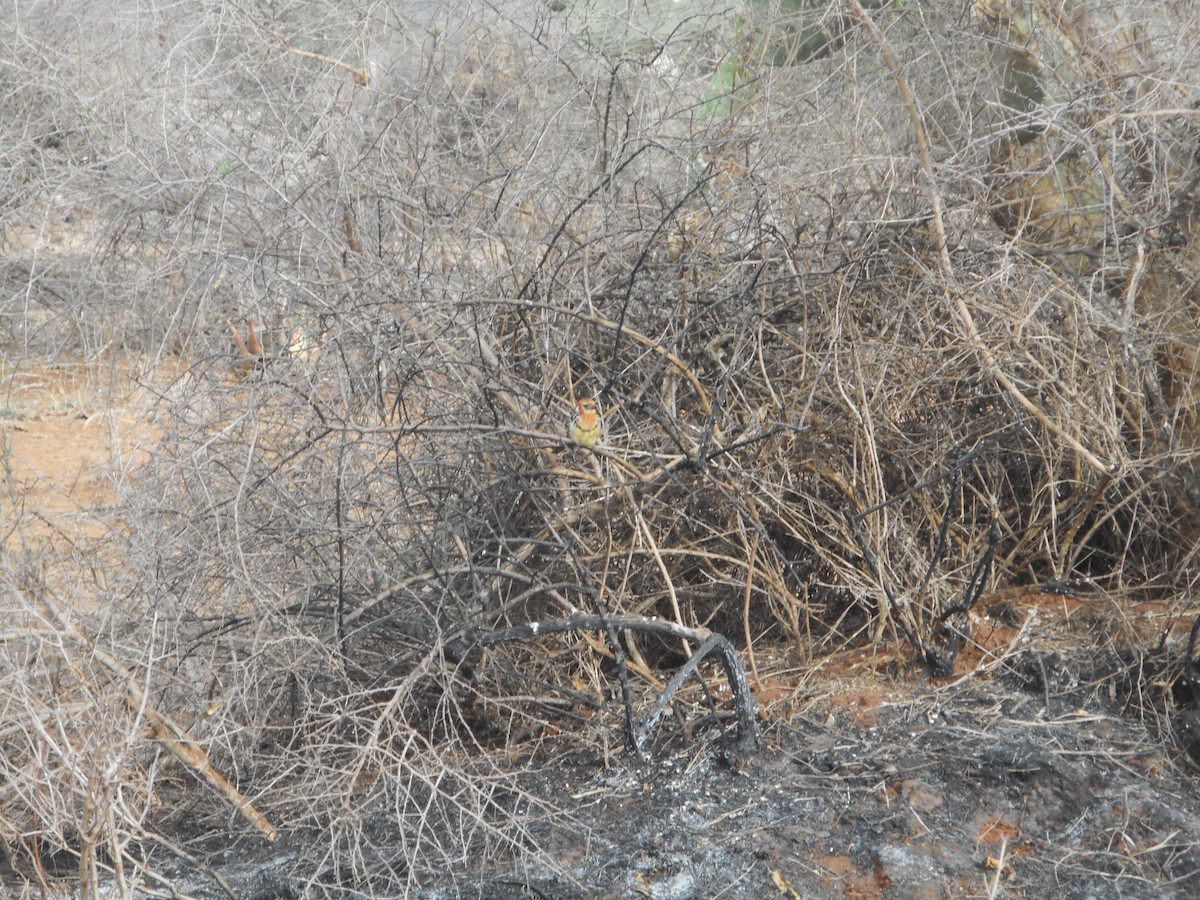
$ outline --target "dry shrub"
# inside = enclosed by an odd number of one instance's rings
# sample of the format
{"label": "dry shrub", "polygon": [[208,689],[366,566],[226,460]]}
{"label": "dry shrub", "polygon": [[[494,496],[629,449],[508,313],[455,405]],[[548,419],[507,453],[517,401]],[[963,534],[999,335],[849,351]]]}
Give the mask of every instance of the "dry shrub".
{"label": "dry shrub", "polygon": [[[277,825],[331,836],[294,860],[313,890],[391,890],[438,871],[476,869],[495,852],[537,849],[558,815],[524,791],[503,748],[555,750],[617,729],[611,646],[591,635],[479,650],[480,631],[579,609],[662,616],[726,633],[748,651],[773,646],[804,659],[856,642],[899,640],[936,668],[953,662],[943,629],[949,613],[999,585],[1048,582],[1174,598],[1195,578],[1194,326],[1188,252],[1161,238],[1167,223],[1192,246],[1190,125],[1195,49],[1182,38],[1196,13],[1131,4],[1147,33],[1135,86],[1083,70],[1064,98],[1046,90],[1013,118],[1000,32],[982,18],[912,5],[823,18],[819,39],[787,19],[696,16],[683,25],[627,22],[603,6],[464,16],[403,28],[385,11],[346,13],[314,3],[275,24],[297,55],[249,18],[204,7],[225,29],[195,44],[166,39],[189,64],[222,63],[203,83],[217,117],[176,110],[185,139],[148,141],[138,160],[162,180],[121,196],[134,170],[90,173],[113,192],[99,265],[138,298],[150,282],[163,292],[119,321],[148,346],[185,348],[189,374],[163,392],[161,444],[122,508],[137,619],[111,623],[123,646],[136,646],[153,623],[170,635],[149,682],[154,704],[187,719],[208,754]],[[184,782],[164,790],[160,832],[216,831],[231,813]],[[1063,138],[1102,180],[1103,207],[1064,220],[1083,246],[1063,244],[1062,201],[1096,196],[1059,180]],[[303,331],[319,349],[239,357],[230,340],[252,319]],[[580,396],[598,397],[606,433],[595,454],[565,440],[572,407]],[[685,648],[633,639],[625,646],[643,694]],[[1093,28],[1073,54],[1099,54],[1125,32]],[[158,59],[166,97],[194,77]],[[997,153],[1046,134],[1049,157]],[[913,111],[925,131],[927,158],[917,152]],[[142,767],[154,755],[127,733]],[[177,185],[166,173],[210,172]],[[162,27],[186,34],[186,14]]]}

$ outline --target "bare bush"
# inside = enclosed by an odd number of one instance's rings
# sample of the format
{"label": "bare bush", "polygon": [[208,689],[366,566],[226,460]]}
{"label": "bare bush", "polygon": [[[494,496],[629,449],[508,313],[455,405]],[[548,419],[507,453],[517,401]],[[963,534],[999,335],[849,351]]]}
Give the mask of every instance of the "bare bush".
{"label": "bare bush", "polygon": [[[115,15],[118,35],[64,36],[99,11],[92,3],[37,11],[4,26],[5,196],[2,320],[11,353],[184,355],[186,373],[162,390],[153,457],[121,496],[123,595],[119,609],[74,604],[90,635],[138,676],[148,706],[170,714],[274,826],[328,837],[292,862],[315,892],[399,890],[439,871],[471,872],[493,853],[535,851],[568,817],[520,787],[521,757],[618,730],[614,658],[637,677],[629,701],[649,706],[659,672],[690,652],[679,641],[587,635],[481,648],[480,633],[571,612],[654,616],[727,634],[750,656],[769,644],[805,659],[857,642],[900,640],[937,675],[952,671],[964,613],[982,594],[1011,583],[1175,598],[1195,581],[1194,126],[1195,11],[1130,3],[1122,24],[1101,4],[849,4],[633,13],[606,3],[495,6],[464,2],[404,13],[388,5],[207,3]],[[117,867],[149,829],[165,840],[230,826],[229,797],[195,800],[193,780],[170,779],[110,673],[92,677],[34,598],[43,578],[33,577],[6,589],[28,625],[5,646],[9,793],[4,829],[30,866],[50,844]],[[573,408],[594,396],[605,424],[594,451],[567,438]],[[47,709],[52,688],[69,668],[74,686]]]}

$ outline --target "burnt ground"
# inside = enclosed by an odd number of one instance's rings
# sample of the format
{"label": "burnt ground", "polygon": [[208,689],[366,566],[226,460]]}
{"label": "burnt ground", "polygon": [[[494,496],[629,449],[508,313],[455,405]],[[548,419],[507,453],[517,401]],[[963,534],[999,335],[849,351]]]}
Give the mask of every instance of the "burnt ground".
{"label": "burnt ground", "polygon": [[[729,761],[718,736],[663,734],[649,761],[580,747],[523,763],[514,778],[528,793],[564,808],[577,824],[573,829],[556,822],[531,834],[542,851],[538,862],[477,858],[409,888],[409,896],[428,898],[527,898],[986,897],[1129,898],[1200,897],[1200,770],[1179,740],[1184,718],[1167,697],[1171,659],[1078,648],[1025,646],[1018,631],[1007,653],[955,680],[936,681],[873,650],[844,658],[837,670],[806,681],[805,689],[775,701],[763,686],[762,750],[748,760]],[[226,846],[206,858],[239,897],[268,898],[340,895],[304,861],[314,835],[292,835],[268,850],[260,844]],[[191,896],[224,896],[194,871],[183,879]],[[380,896],[368,889],[343,884],[346,896]],[[1167,704],[1155,712],[1152,690]],[[380,857],[388,853],[381,825]]]}
{"label": "burnt ground", "polygon": [[[1200,787],[1196,770],[1113,702],[1087,690],[1087,679],[1061,656],[1037,654],[995,680],[864,694],[847,704],[845,695],[809,705],[804,715],[766,725],[763,753],[735,772],[714,752],[679,753],[655,765],[598,767],[602,761],[582,754],[539,776],[544,791],[580,797],[576,815],[592,828],[588,844],[563,840],[559,856],[577,861],[564,878],[495,878],[465,895],[493,897],[955,897],[990,896],[1087,898],[1200,896]],[[1050,685],[1041,684],[1020,666],[1052,670]]]}

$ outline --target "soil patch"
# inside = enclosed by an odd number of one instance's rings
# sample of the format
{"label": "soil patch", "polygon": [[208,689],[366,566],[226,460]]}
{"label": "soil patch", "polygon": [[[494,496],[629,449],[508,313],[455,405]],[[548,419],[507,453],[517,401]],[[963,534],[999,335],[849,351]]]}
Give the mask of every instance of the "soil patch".
{"label": "soil patch", "polygon": [[155,438],[142,413],[146,396],[136,383],[133,366],[121,362],[103,370],[81,363],[77,365],[29,365],[6,373],[0,383],[0,426],[8,478],[6,505],[13,510],[5,542],[21,541],[30,553],[58,539],[71,546],[101,537],[111,525],[102,514],[112,505],[114,480],[122,472],[132,472],[145,458],[145,443]]}

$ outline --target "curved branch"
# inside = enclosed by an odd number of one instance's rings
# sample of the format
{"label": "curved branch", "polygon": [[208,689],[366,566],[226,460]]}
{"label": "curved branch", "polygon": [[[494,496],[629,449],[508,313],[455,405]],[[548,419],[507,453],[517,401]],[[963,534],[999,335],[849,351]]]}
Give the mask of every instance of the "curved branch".
{"label": "curved branch", "polygon": [[650,711],[632,731],[631,744],[639,754],[666,707],[688,676],[692,675],[703,660],[713,652],[717,653],[729,683],[736,713],[737,727],[733,748],[738,753],[746,754],[757,748],[758,742],[753,695],[736,650],[728,639],[705,628],[691,628],[668,620],[629,615],[605,615],[576,613],[568,617],[542,620],[475,635],[476,641],[485,645],[529,639],[538,635],[582,631],[617,629],[653,634],[693,641],[699,646],[667,684]]}

